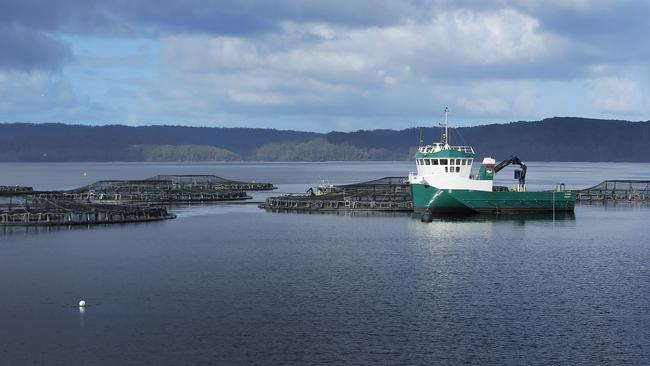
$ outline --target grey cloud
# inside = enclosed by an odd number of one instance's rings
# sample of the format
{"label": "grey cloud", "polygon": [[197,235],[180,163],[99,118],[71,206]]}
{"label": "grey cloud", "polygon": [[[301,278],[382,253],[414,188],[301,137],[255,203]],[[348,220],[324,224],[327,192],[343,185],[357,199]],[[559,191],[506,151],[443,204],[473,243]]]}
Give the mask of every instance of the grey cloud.
{"label": "grey cloud", "polygon": [[29,71],[35,69],[45,69],[56,70],[60,69],[65,60],[69,58],[71,54],[68,45],[62,42],[40,32],[14,25],[0,24],[0,65],[0,69],[15,69]]}
{"label": "grey cloud", "polygon": [[54,38],[49,34],[88,36],[132,37],[136,36],[155,37],[162,35],[200,33],[245,37],[278,32],[283,21],[304,22],[322,22],[355,26],[381,25],[395,22],[414,11],[409,2],[391,0],[377,3],[373,0],[359,0],[351,3],[346,0],[313,1],[291,0],[263,1],[256,0],[222,1],[189,0],[185,1],[169,0],[148,1],[144,0],[51,0],[47,2],[36,0],[0,1],[0,45],[2,49],[0,56],[0,67],[12,69],[29,70],[37,68],[46,69],[59,69],[70,52],[69,47],[63,42]]}
{"label": "grey cloud", "polygon": [[[48,0],[0,1],[0,68],[27,70],[60,68],[70,54],[69,45],[55,37],[148,37],[159,46],[160,63],[145,66],[165,76],[159,80],[151,80],[151,87],[130,84],[130,90],[113,89],[105,96],[111,106],[122,103],[143,116],[205,119],[218,113],[265,118],[312,116],[323,118],[409,118],[430,113],[431,103],[457,105],[473,113],[488,114],[510,113],[518,104],[535,113],[535,96],[523,92],[547,81],[578,80],[592,77],[596,68],[624,69],[627,62],[645,63],[650,50],[645,38],[650,31],[650,23],[643,17],[650,12],[648,1],[552,0],[354,0],[240,0],[236,1]],[[101,54],[80,55],[73,67],[96,74],[98,84],[112,84],[105,70],[116,65],[132,71],[136,68],[123,57],[111,58],[113,50],[103,49]],[[114,113],[93,107],[93,113]],[[601,82],[601,89],[607,89],[612,83]],[[519,117],[526,116],[525,111],[515,111]],[[617,72],[599,72],[607,77]],[[132,98],[121,93],[134,93]],[[595,100],[606,98],[597,94]]]}
{"label": "grey cloud", "polygon": [[121,34],[148,34],[183,32],[199,32],[215,34],[245,35],[268,32],[277,29],[278,23],[287,20],[299,22],[313,21],[356,26],[363,26],[389,24],[403,20],[404,16],[416,14],[416,10],[409,1],[391,0],[379,2],[372,0],[359,0],[352,2],[345,0],[312,1],[292,0],[281,0],[271,1],[249,0],[230,1],[222,0],[211,1],[193,0],[182,1],[172,0],[147,1],[143,0],[118,0],[110,1],[88,0],[51,0],[45,6],[41,0],[24,0],[19,2],[5,2],[0,5],[0,22],[13,22],[34,29],[82,34],[86,33],[110,35]]}
{"label": "grey cloud", "polygon": [[[574,40],[576,44],[586,46],[570,54],[578,64],[613,61],[647,56],[650,50],[644,37],[650,30],[650,23],[644,18],[650,11],[650,2],[625,0],[614,3],[598,0],[584,1],[585,7],[567,5],[558,0],[537,1],[489,0],[479,2],[464,0],[388,0],[384,1],[368,0],[279,0],[271,1],[261,0],[211,0],[160,0],[156,1],[136,0],[51,0],[46,3],[36,0],[0,2],[0,24],[30,31],[34,39],[39,31],[41,40],[53,39],[45,33],[129,37],[134,36],[157,37],[163,35],[190,34],[226,35],[247,38],[282,32],[281,24],[286,21],[295,23],[318,22],[354,28],[380,27],[427,20],[434,14],[442,13],[451,9],[466,9],[480,11],[508,8],[515,9],[539,20],[541,29]],[[9,44],[15,44],[9,40],[3,40]],[[622,37],[627,41],[621,45]],[[292,40],[296,42],[310,40]]]}
{"label": "grey cloud", "polygon": [[0,3],[0,24],[12,24],[34,30],[50,32],[59,32],[75,34],[92,34],[104,32],[111,28],[115,28],[119,26],[102,7],[100,1],[68,0],[50,0],[46,2],[35,0],[28,0],[24,1],[5,1]]}
{"label": "grey cloud", "polygon": [[586,45],[589,49],[586,53],[587,57],[604,62],[630,61],[634,59],[645,58],[650,55],[650,45],[647,41],[647,36],[650,32],[650,23],[647,18],[650,13],[650,1],[619,1],[611,4],[596,6],[588,11],[554,11],[550,9],[539,12],[538,17],[547,30],[570,37],[576,42]]}

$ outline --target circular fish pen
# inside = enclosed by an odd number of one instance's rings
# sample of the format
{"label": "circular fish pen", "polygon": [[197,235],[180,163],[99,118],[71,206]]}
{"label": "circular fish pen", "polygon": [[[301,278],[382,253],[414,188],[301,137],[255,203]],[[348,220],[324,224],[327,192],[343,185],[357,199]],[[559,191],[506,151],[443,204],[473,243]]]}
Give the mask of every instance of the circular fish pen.
{"label": "circular fish pen", "polygon": [[104,203],[138,202],[157,203],[184,203],[245,200],[253,198],[245,192],[276,189],[271,183],[239,182],[212,175],[159,175],[151,178],[140,180],[103,180],[72,190],[61,192],[64,198],[78,201]]}
{"label": "circular fish pen", "polygon": [[258,191],[271,190],[276,189],[272,183],[258,182],[248,182],[232,180],[214,175],[159,175],[146,179],[146,181],[156,181],[161,182],[163,181],[171,183],[174,187],[181,188],[188,188],[208,190],[231,190]]}
{"label": "circular fish pen", "polygon": [[117,205],[82,203],[64,199],[29,197],[25,197],[14,202],[13,199],[6,203],[0,205],[0,226],[49,226],[72,225],[91,225],[144,222],[157,221],[176,218],[174,214],[169,213],[165,207],[159,206],[137,205]]}
{"label": "circular fish pen", "polygon": [[579,201],[598,201],[602,202],[611,201],[635,201],[650,202],[650,180],[606,180],[595,186],[581,190],[576,190],[576,199]]}
{"label": "circular fish pen", "polygon": [[335,186],[312,188],[307,191],[312,194],[302,195],[289,195],[270,197],[258,207],[268,210],[317,211],[335,211],[339,210],[358,211],[403,211],[408,212],[413,211],[410,189],[405,177],[386,177],[381,179],[360,183]]}

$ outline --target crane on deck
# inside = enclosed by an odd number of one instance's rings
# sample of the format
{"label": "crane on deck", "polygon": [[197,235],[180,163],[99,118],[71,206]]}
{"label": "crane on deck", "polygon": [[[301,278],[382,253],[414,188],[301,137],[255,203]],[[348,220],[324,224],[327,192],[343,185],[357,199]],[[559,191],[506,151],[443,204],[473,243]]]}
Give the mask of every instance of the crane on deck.
{"label": "crane on deck", "polygon": [[521,168],[514,171],[514,179],[517,179],[519,183],[519,189],[523,191],[525,188],[525,179],[526,175],[527,167],[517,156],[512,156],[509,158],[504,160],[498,164],[494,168],[494,172],[495,174],[506,167],[512,164],[517,165]]}

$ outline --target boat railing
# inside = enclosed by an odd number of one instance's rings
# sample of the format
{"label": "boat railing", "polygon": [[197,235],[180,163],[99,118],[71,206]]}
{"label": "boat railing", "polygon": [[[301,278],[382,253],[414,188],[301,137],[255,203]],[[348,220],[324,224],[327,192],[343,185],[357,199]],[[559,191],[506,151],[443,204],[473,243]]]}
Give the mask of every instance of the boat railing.
{"label": "boat railing", "polygon": [[419,152],[424,153],[428,153],[435,152],[441,150],[441,148],[438,143],[433,145],[431,145],[423,146],[419,148]]}
{"label": "boat railing", "polygon": [[[441,144],[435,144],[433,145],[429,145],[420,147],[418,150],[422,153],[430,153],[439,151],[444,149]],[[449,146],[449,149],[452,150],[460,151],[461,152],[474,154],[474,149],[470,146]]]}
{"label": "boat railing", "polygon": [[474,154],[474,151],[472,147],[470,146],[450,146],[451,149],[467,153],[471,153]]}

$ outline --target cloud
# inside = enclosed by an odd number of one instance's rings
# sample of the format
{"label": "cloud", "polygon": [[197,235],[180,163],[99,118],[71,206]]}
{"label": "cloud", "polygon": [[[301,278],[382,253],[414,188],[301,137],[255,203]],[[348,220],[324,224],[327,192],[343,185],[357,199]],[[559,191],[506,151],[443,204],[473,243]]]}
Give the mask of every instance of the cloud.
{"label": "cloud", "polygon": [[527,115],[532,110],[538,109],[537,102],[540,98],[538,90],[534,83],[528,82],[513,81],[507,82],[483,81],[481,82],[473,82],[468,85],[463,85],[462,90],[455,90],[456,99],[453,104],[461,108],[467,115],[477,117],[492,117],[497,116],[504,117],[515,115]]}
{"label": "cloud", "polygon": [[291,0],[277,0],[273,1],[247,0],[230,1],[226,0],[188,0],[181,2],[174,0],[157,0],[154,4],[147,0],[54,0],[44,3],[38,0],[22,0],[18,2],[3,2],[0,6],[0,22],[9,22],[23,25],[30,28],[52,32],[79,33],[108,36],[183,33],[194,33],[232,35],[249,35],[274,31],[279,23],[290,20],[300,22],[322,22],[362,27],[376,25],[393,24],[417,13],[418,8],[414,5],[420,1],[387,0],[379,2],[372,0],[356,0],[353,4],[346,0],[317,0],[313,1]]}
{"label": "cloud", "polygon": [[22,113],[57,106],[61,108],[75,106],[75,96],[69,83],[58,76],[53,76],[46,72],[40,71],[36,71],[31,73],[17,72],[0,72],[0,113],[6,116],[14,113],[18,115]]}
{"label": "cloud", "polygon": [[[567,41],[558,36],[542,32],[536,20],[513,9],[477,13],[465,10],[431,14],[427,20],[383,27],[355,28],[319,23],[283,23],[282,32],[255,39],[226,36],[176,36],[161,38],[161,56],[163,68],[173,86],[169,90],[195,90],[188,97],[175,94],[173,98],[213,100],[204,106],[235,111],[253,107],[277,111],[279,106],[286,105],[285,113],[319,113],[329,108],[328,114],[350,113],[350,108],[342,104],[365,106],[368,98],[385,98],[381,94],[395,96],[394,90],[436,88],[452,80],[465,85],[472,79],[492,79],[497,73],[507,78],[534,77],[552,57],[567,47]],[[503,108],[495,107],[495,98],[483,105],[482,110],[496,113]],[[353,112],[364,114],[376,113],[379,107]],[[463,106],[477,105],[464,100]],[[505,88],[501,94],[506,94],[513,89]],[[518,95],[528,95],[517,90]]]}
{"label": "cloud", "polygon": [[0,1],[0,45],[3,51],[0,55],[0,68],[25,70],[42,69],[59,70],[71,55],[69,44],[61,40],[60,36],[123,37],[127,38],[146,37],[154,38],[179,34],[199,34],[250,37],[278,32],[285,21],[306,22],[317,21],[332,24],[343,24],[354,27],[389,24],[400,21],[407,15],[415,13],[416,9],[407,1],[389,0],[378,3],[372,0],[357,0],[352,7],[346,0],[315,1],[279,0],[271,2],[254,0],[224,1],[189,0],[181,2],[174,0],[160,0],[153,3],[147,0],[53,0],[45,3],[38,0]]}
{"label": "cloud", "polygon": [[15,69],[27,71],[37,69],[60,70],[63,64],[71,55],[69,47],[67,44],[47,35],[23,27],[7,24],[0,24],[0,64],[0,69]]}
{"label": "cloud", "polygon": [[[373,0],[318,0],[310,1],[292,0],[262,1],[258,0],[222,1],[189,0],[182,2],[171,0],[158,0],[153,7],[150,1],[140,0],[54,0],[45,4],[37,0],[24,0],[17,2],[8,1],[0,3],[0,24],[28,31],[34,36],[49,40],[51,45],[56,45],[55,34],[84,36],[117,37],[221,36],[246,39],[253,42],[260,37],[264,40],[270,35],[281,35],[287,32],[287,24],[294,24],[299,27],[309,24],[320,24],[324,33],[313,33],[316,39],[326,36],[331,27],[373,33],[380,29],[397,32],[409,27],[431,32],[426,26],[434,16],[437,26],[449,28],[443,32],[450,37],[437,42],[444,41],[456,47],[437,48],[425,56],[437,57],[442,52],[455,52],[456,61],[467,55],[466,48],[473,46],[479,47],[468,56],[482,58],[487,62],[508,62],[507,53],[519,59],[518,52],[533,57],[543,55],[530,46],[546,48],[543,43],[564,40],[567,47],[554,50],[555,65],[562,63],[573,77],[579,73],[580,66],[591,59],[600,63],[623,59],[639,59],[647,56],[650,50],[642,35],[650,32],[650,24],[644,19],[650,8],[650,3],[634,1],[582,0],[571,1],[551,0],[488,0],[484,1],[412,0],[390,0],[378,2]],[[549,64],[541,69],[541,77],[562,77],[561,66],[554,69]],[[518,73],[517,65],[505,64],[502,70],[497,70],[495,76]],[[480,40],[485,34],[486,42],[461,43],[472,37]],[[628,36],[629,46],[621,47],[619,36]],[[405,42],[424,41],[417,34],[415,38],[402,38]],[[511,30],[519,30],[521,38],[517,39]],[[510,38],[499,38],[503,34]],[[405,35],[414,36],[412,31]],[[294,39],[289,41],[310,41]]]}
{"label": "cloud", "polygon": [[28,73],[21,71],[0,71],[0,121],[9,122],[36,122],[99,123],[115,121],[122,111],[114,105],[108,105],[103,101],[93,101],[85,95],[77,95],[71,82],[60,74],[53,74],[49,72],[40,70],[34,70]]}
{"label": "cloud", "polygon": [[649,111],[647,106],[650,101],[647,92],[643,89],[638,81],[624,77],[610,76],[592,79],[587,81],[587,99],[593,108],[602,112],[618,114],[638,114]]}
{"label": "cloud", "polygon": [[[448,103],[457,116],[509,119],[540,118],[568,109],[576,114],[641,113],[648,98],[634,96],[638,90],[643,94],[643,82],[632,70],[645,69],[650,50],[644,36],[650,32],[650,23],[644,18],[650,10],[650,2],[595,0],[477,0],[356,0],[295,0],[185,1],[101,0],[0,1],[0,71],[4,79],[4,116],[24,116],[35,119],[70,118],[76,120],[128,120],[134,123],[184,122],[199,123],[237,119],[239,124],[302,123],[314,120],[322,130],[328,125],[370,127],[419,120]],[[48,86],[57,97],[29,104],[29,96]],[[150,51],[137,52],[138,45],[146,45]],[[18,88],[14,96],[6,87]]]}

